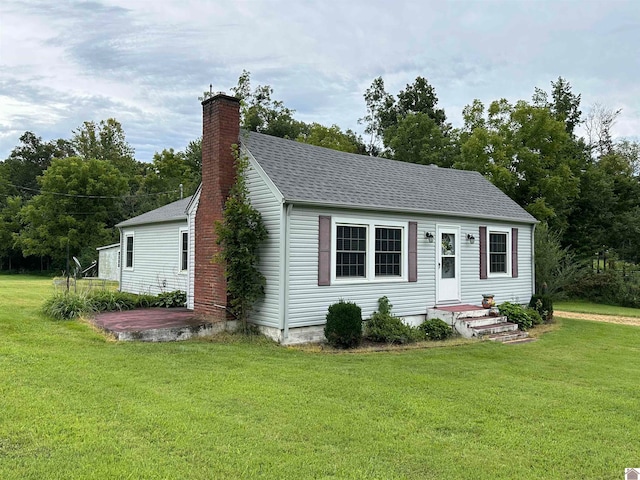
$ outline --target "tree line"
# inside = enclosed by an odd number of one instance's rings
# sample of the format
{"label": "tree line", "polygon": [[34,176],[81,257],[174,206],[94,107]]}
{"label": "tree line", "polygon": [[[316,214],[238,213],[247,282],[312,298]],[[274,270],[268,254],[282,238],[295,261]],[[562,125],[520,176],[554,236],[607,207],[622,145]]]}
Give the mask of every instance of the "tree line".
{"label": "tree line", "polygon": [[[620,111],[596,105],[585,115],[581,109],[581,97],[563,77],[551,82],[549,91],[535,87],[531,99],[512,102],[500,98],[486,105],[475,99],[462,111],[463,125],[455,129],[440,106],[434,87],[422,76],[395,94],[388,93],[382,77],[376,78],[363,94],[366,113],[359,121],[363,126],[364,138],[351,130],[296,120],[294,111],[273,98],[273,87],[260,85],[252,89],[250,73],[244,70],[232,92],[241,99],[241,124],[245,129],[334,149],[409,162],[478,171],[539,220],[541,231],[558,244],[554,246],[578,259],[590,259],[605,249],[609,257],[640,264],[640,143],[629,140],[614,140],[611,132]],[[97,255],[94,248],[117,241],[116,223],[180,198],[180,194],[192,195],[200,181],[201,141],[197,138],[179,152],[169,148],[155,154],[151,163],[138,162],[121,126],[115,119],[85,123],[72,133],[71,138],[46,141],[29,131],[22,134],[20,143],[0,165],[0,260],[2,269],[62,269],[68,248],[86,264]]]}

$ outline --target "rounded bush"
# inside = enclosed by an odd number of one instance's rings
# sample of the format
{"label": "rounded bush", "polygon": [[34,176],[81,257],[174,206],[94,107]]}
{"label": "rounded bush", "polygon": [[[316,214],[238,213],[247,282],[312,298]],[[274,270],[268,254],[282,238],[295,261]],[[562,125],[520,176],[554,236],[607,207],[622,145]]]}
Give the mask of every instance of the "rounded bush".
{"label": "rounded bush", "polygon": [[354,303],[342,300],[331,305],[328,310],[324,332],[327,342],[334,347],[343,348],[351,348],[359,345],[362,339],[362,321],[361,308]]}
{"label": "rounded bush", "polygon": [[426,338],[430,340],[445,340],[453,335],[453,328],[444,321],[438,318],[434,318],[432,319],[428,319],[424,321],[420,324],[418,328],[424,332]]}

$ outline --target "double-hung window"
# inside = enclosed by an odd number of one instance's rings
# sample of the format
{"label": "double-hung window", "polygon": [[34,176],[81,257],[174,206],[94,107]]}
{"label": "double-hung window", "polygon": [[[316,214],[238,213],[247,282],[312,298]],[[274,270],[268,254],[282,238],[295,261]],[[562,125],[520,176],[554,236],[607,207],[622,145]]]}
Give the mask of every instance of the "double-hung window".
{"label": "double-hung window", "polygon": [[488,229],[488,255],[489,275],[494,274],[498,275],[503,274],[508,274],[510,271],[510,233],[508,230]]}
{"label": "double-hung window", "polygon": [[366,263],[367,241],[367,227],[363,226],[345,225],[337,225],[336,230],[336,278],[355,277],[365,278],[367,274]]}
{"label": "double-hung window", "polygon": [[134,261],[134,234],[126,234],[125,237],[125,268],[129,269],[133,269]]}
{"label": "double-hung window", "polygon": [[188,254],[189,238],[188,231],[181,229],[180,232],[180,271],[184,273],[188,270]]}
{"label": "double-hung window", "polygon": [[334,273],[334,279],[338,281],[345,280],[359,280],[368,281],[397,279],[406,280],[407,264],[407,226],[403,224],[385,224],[381,225],[376,222],[349,223],[338,220],[334,224],[335,239],[333,243]]}

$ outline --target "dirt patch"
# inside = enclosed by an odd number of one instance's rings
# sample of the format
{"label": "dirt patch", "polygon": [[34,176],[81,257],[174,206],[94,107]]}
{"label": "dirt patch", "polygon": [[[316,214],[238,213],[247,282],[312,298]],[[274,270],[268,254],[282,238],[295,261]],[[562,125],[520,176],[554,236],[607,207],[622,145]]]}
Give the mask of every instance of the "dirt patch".
{"label": "dirt patch", "polygon": [[640,317],[629,317],[608,315],[588,314],[560,311],[554,311],[554,316],[555,316],[573,319],[587,320],[600,322],[620,324],[638,326],[640,326]]}

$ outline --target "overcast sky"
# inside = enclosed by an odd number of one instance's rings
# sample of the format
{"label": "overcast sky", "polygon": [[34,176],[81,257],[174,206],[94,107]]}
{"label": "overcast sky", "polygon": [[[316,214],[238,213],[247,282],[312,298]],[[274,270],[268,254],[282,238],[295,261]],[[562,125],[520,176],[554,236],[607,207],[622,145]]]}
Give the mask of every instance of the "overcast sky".
{"label": "overcast sky", "polygon": [[486,103],[501,98],[530,100],[535,86],[549,90],[550,82],[562,75],[582,97],[583,113],[596,102],[623,111],[613,131],[616,136],[640,139],[640,0],[572,1],[542,0],[534,1],[324,0],[135,0],[59,1],[1,0],[0,5],[0,159],[5,159],[26,129],[46,139],[70,138],[72,131],[86,121],[112,117],[121,122],[138,160],[151,161],[154,152],[167,148],[182,149],[201,134],[201,108],[197,99],[212,83],[214,91],[230,91],[244,68],[251,72],[252,85],[271,84],[275,97],[294,110],[298,119],[362,131],[356,120],[366,114],[362,95],[375,77],[382,76],[388,92],[394,94],[422,75],[434,86],[441,105],[454,126],[460,126],[462,108],[477,98]]}

